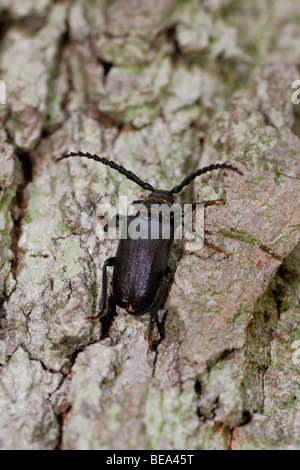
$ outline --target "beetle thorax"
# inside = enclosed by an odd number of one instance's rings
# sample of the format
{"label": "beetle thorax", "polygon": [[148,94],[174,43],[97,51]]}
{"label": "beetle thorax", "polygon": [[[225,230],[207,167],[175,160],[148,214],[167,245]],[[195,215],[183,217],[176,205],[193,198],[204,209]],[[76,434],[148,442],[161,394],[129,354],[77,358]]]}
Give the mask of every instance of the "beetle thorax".
{"label": "beetle thorax", "polygon": [[162,190],[157,190],[155,191],[150,193],[146,200],[145,200],[144,204],[148,206],[150,204],[160,204],[158,205],[166,204],[170,206],[174,203],[174,198],[172,194],[170,192]]}

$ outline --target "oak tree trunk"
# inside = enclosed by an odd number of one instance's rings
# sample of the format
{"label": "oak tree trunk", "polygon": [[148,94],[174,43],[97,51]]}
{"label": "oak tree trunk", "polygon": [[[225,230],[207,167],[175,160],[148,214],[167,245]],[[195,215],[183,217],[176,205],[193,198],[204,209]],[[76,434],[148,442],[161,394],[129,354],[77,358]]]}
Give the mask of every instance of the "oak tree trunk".
{"label": "oak tree trunk", "polygon": [[[72,0],[0,1],[0,77],[6,88],[6,104],[0,104],[0,328],[0,449],[299,449],[300,398],[299,385],[300,204],[299,177],[300,144],[299,105],[292,104],[292,83],[299,78],[299,42],[300,32],[298,6],[294,0],[253,1],[173,0]],[[86,317],[97,314],[103,262],[116,252],[117,241],[106,238],[100,218],[104,208],[116,205],[120,194],[132,201],[145,194],[138,186],[103,165],[86,159],[75,158],[56,164],[54,159],[66,152],[80,150],[93,153],[103,152],[156,187],[170,189],[194,169],[218,161],[232,161],[244,172],[244,177],[229,171],[216,171],[196,179],[177,202],[190,202],[224,198],[224,203],[205,209],[206,238],[230,254],[228,260],[206,248],[190,253],[176,243],[171,262],[175,277],[166,305],[165,336],[155,352],[147,353],[147,316],[133,318],[120,308],[105,336],[99,323],[89,322]]]}

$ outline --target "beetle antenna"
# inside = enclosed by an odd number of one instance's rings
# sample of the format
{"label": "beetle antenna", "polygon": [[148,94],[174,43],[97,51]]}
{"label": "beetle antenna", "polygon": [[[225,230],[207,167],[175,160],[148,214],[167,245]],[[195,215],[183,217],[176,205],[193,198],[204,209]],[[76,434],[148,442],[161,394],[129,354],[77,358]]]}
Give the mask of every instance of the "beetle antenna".
{"label": "beetle antenna", "polygon": [[96,154],[92,155],[92,154],[79,151],[80,152],[71,152],[64,155],[56,159],[56,163],[64,159],[71,157],[76,157],[76,156],[89,158],[102,163],[117,171],[123,175],[128,179],[134,182],[145,190],[154,191],[155,189],[148,183],[143,181],[130,171],[126,169],[122,166],[117,164],[113,161],[109,160],[102,156],[102,157]]}
{"label": "beetle antenna", "polygon": [[197,170],[189,175],[185,178],[183,180],[178,186],[176,186],[170,190],[170,193],[179,193],[184,187],[188,185],[197,177],[203,174],[211,171],[217,169],[230,169],[228,170],[236,171],[238,174],[243,175],[243,173],[237,168],[230,164],[225,163],[219,164],[217,163]]}

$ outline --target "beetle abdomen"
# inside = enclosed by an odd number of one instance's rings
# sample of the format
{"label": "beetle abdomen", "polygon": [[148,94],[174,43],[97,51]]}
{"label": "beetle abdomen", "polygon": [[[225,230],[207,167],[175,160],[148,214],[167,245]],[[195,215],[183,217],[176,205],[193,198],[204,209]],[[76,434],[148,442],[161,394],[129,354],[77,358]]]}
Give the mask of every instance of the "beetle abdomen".
{"label": "beetle abdomen", "polygon": [[[129,238],[120,240],[116,256],[113,275],[113,296],[118,306],[126,309],[128,313],[136,315],[143,313],[149,310],[155,300],[160,288],[165,272],[168,261],[170,251],[173,241],[173,235],[168,239],[139,239],[133,240]],[[149,220],[145,220],[145,224],[149,224]],[[131,269],[127,269],[130,263]],[[129,218],[129,223],[133,219]]]}

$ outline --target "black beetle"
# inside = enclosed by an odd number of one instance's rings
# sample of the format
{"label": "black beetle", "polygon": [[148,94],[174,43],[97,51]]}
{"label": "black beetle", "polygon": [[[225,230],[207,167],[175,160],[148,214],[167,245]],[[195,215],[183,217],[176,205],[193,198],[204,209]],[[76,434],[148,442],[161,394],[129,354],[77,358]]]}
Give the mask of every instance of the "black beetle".
{"label": "black beetle", "polygon": [[[99,308],[99,313],[97,317],[88,317],[94,320],[103,316],[107,306],[107,267],[114,266],[112,281],[112,293],[109,300],[113,310],[117,304],[133,315],[139,315],[146,312],[150,312],[151,318],[148,330],[148,341],[151,349],[153,349],[153,341],[152,336],[154,323],[156,323],[162,339],[163,335],[158,319],[158,309],[162,308],[166,299],[172,278],[172,274],[168,262],[174,238],[175,221],[169,222],[170,228],[170,235],[167,239],[162,237],[163,217],[159,210],[160,216],[154,220],[151,216],[151,205],[155,204],[156,208],[165,204],[170,207],[174,202],[173,194],[178,193],[198,176],[216,169],[228,169],[243,174],[239,169],[228,163],[215,164],[196,170],[189,175],[178,185],[169,190],[157,190],[148,183],[143,181],[130,171],[112,161],[95,154],[85,153],[79,151],[66,154],[56,160],[57,162],[70,157],[86,157],[102,163],[121,173],[128,179],[134,182],[145,190],[152,192],[143,202],[146,213],[142,219],[142,225],[151,233],[151,224],[158,223],[160,237],[156,239],[146,238],[132,239],[128,237],[119,241],[117,252],[115,257],[108,258],[105,262],[102,269],[102,290]],[[204,239],[205,245],[217,252],[227,254]],[[212,201],[202,202],[204,207],[213,205],[222,199]],[[127,227],[139,214],[127,217]],[[140,203],[142,201],[136,201],[132,204]],[[192,204],[193,210],[197,204]]]}

